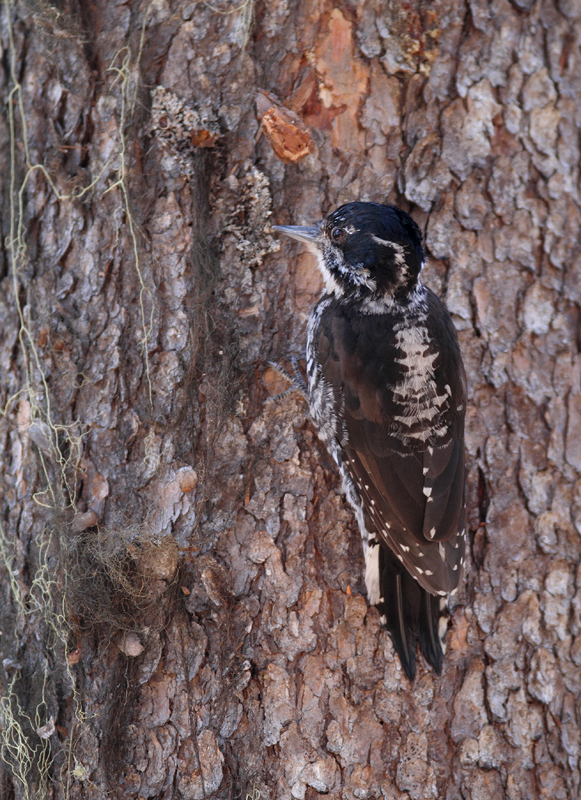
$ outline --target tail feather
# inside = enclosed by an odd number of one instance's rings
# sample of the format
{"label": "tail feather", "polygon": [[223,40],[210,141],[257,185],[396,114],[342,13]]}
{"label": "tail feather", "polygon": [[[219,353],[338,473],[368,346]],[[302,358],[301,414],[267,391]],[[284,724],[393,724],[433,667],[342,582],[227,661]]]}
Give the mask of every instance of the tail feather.
{"label": "tail feather", "polygon": [[388,548],[380,545],[379,560],[379,573],[380,601],[377,606],[384,619],[384,623],[391,637],[405,673],[412,682],[416,671],[416,649],[418,641],[425,658],[439,674],[442,668],[443,654],[438,631],[438,624],[440,613],[439,598],[428,593],[413,579]]}
{"label": "tail feather", "polygon": [[443,658],[443,654],[439,631],[440,605],[440,598],[430,594],[421,588],[422,599],[418,621],[417,636],[420,646],[422,652],[427,661],[433,666],[437,674],[441,674]]}

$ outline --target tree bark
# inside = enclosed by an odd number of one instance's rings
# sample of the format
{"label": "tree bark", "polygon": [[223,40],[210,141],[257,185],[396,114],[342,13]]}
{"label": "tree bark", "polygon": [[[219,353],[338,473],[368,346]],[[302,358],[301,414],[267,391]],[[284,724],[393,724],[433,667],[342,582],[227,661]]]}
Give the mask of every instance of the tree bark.
{"label": "tree bark", "polygon": [[[1,796],[7,798],[265,798],[523,800],[579,797],[581,728],[581,432],[579,131],[581,118],[581,6],[574,0],[359,0],[243,0],[120,2],[113,0],[4,0],[0,14],[0,147],[2,234],[0,253],[0,501]],[[451,609],[443,675],[435,675],[421,658],[416,682],[408,683],[375,608],[366,606],[360,536],[333,467],[297,395],[265,405],[266,398],[287,387],[267,364],[304,353],[307,316],[322,286],[311,256],[273,236],[269,223],[308,223],[353,199],[397,203],[423,227],[429,257],[423,278],[447,303],[459,333],[469,380],[467,428],[469,547],[466,584]],[[259,89],[277,95],[258,102],[274,108],[262,126],[256,115]]]}

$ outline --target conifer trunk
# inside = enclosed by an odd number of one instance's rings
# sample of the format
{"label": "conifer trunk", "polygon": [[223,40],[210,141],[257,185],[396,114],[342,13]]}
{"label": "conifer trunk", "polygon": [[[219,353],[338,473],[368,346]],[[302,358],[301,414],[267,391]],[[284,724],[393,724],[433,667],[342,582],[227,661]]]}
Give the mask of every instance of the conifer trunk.
{"label": "conifer trunk", "polygon": [[[152,0],[3,0],[0,10],[0,210],[0,662],[1,798],[253,799],[549,800],[579,797],[581,729],[581,481],[580,232],[581,7],[576,0],[342,0],[335,5],[324,0]],[[423,279],[446,301],[459,333],[470,385],[467,429],[469,548],[466,584],[451,610],[444,668],[439,678],[421,660],[415,684],[408,683],[376,610],[366,605],[360,537],[335,472],[298,395],[265,405],[266,397],[287,388],[267,362],[303,356],[308,314],[322,287],[312,257],[273,236],[269,223],[308,223],[355,199],[395,203],[411,213],[424,232],[429,259]]]}

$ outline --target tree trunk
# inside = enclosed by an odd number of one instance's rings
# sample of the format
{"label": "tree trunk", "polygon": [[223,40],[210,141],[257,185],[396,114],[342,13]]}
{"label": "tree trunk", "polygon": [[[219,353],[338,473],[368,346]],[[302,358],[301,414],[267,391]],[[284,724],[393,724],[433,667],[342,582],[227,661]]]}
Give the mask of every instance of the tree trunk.
{"label": "tree trunk", "polygon": [[[519,799],[579,797],[581,734],[581,433],[579,128],[581,119],[581,6],[574,0],[359,0],[269,0],[211,1],[4,0],[0,14],[0,140],[2,235],[0,254],[0,461],[1,785],[2,798],[266,798]],[[331,460],[319,442],[299,395],[264,404],[267,397],[287,387],[267,363],[304,354],[307,316],[322,287],[312,256],[273,236],[269,223],[309,223],[355,198],[391,202],[408,210],[423,229],[429,256],[424,281],[445,299],[458,329],[470,383],[467,428],[469,547],[466,584],[452,606],[443,674],[437,677],[421,658],[416,682],[408,683],[377,613],[365,600],[360,537]]]}

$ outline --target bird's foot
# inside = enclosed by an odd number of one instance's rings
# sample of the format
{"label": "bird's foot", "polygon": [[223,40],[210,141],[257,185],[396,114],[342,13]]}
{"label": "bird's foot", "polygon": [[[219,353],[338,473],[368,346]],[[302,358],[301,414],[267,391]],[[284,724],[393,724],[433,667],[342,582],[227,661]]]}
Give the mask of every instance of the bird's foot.
{"label": "bird's foot", "polygon": [[264,402],[265,406],[278,401],[294,393],[299,393],[308,403],[308,388],[298,366],[298,361],[296,357],[291,357],[290,360],[293,366],[293,376],[280,365],[275,362],[269,361],[267,364],[292,385],[284,391],[275,395],[268,397]]}

